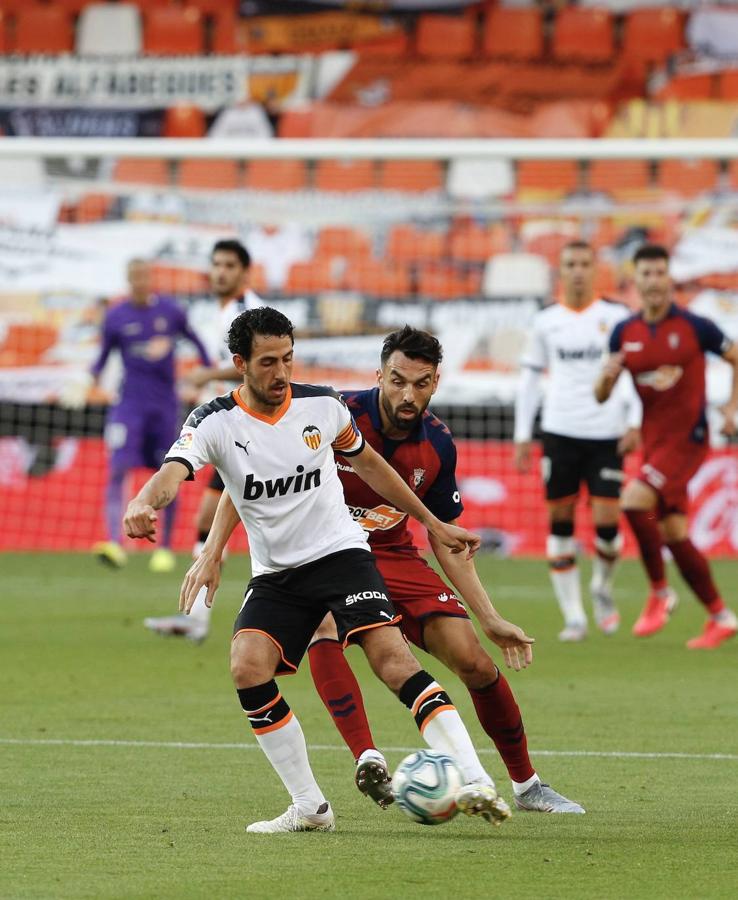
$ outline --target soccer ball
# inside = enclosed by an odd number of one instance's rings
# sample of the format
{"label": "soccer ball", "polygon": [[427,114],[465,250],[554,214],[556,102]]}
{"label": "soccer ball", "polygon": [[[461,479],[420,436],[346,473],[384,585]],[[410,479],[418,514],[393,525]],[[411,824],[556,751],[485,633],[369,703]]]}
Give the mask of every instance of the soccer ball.
{"label": "soccer ball", "polygon": [[406,757],[398,766],[392,778],[392,791],[397,804],[409,818],[418,823],[426,825],[436,825],[451,819],[457,814],[456,794],[465,782],[462,773],[457,764],[451,757],[443,753],[431,750],[419,750]]}

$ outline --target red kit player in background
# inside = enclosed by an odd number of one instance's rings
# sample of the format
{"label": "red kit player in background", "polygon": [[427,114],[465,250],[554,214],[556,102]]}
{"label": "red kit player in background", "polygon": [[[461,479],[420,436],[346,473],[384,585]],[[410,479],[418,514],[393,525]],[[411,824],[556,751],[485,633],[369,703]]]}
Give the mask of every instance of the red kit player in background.
{"label": "red kit player in background", "polygon": [[643,638],[664,628],[678,599],[667,583],[662,551],[666,544],[682,576],[710,615],[702,634],[686,643],[690,649],[714,649],[738,632],[737,616],[726,607],[714,582],[707,560],[690,540],[688,528],[688,484],[708,455],[709,441],[706,413],[705,352],[719,355],[734,368],[729,400],[721,409],[724,419],[722,434],[735,435],[738,406],[738,349],[712,321],[679,308],[672,302],[668,251],[656,245],[645,245],[634,256],[634,280],[642,302],[642,312],[616,325],[610,339],[610,356],[594,388],[598,402],[606,401],[623,369],[630,371],[643,405],[643,463],[637,477],[626,486],[620,502],[633,531],[650,583],[650,594],[642,614],[633,627],[633,634]]}

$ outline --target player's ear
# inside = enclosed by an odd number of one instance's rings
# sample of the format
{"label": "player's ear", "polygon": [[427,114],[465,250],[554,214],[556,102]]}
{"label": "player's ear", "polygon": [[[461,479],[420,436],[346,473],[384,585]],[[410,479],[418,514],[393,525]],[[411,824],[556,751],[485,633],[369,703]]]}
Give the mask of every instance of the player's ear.
{"label": "player's ear", "polygon": [[376,369],[377,383],[380,387],[382,385],[383,377],[383,370],[380,368]]}
{"label": "player's ear", "polygon": [[431,394],[432,396],[436,392],[439,382],[440,373],[436,368],[433,378]]}
{"label": "player's ear", "polygon": [[232,360],[233,364],[236,369],[241,375],[245,374],[247,365],[247,360],[243,359],[245,358],[239,354],[233,354]]}

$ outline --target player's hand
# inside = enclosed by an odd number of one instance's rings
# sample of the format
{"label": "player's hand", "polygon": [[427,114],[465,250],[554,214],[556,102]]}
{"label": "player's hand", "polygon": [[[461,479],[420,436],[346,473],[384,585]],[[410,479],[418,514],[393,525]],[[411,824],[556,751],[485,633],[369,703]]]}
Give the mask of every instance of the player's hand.
{"label": "player's hand", "polygon": [[720,430],[721,434],[728,437],[735,435],[738,431],[738,425],[736,421],[738,414],[738,408],[730,404],[726,404],[718,409],[724,418],[723,424]]}
{"label": "player's hand", "polygon": [[478,534],[471,532],[464,528],[437,520],[428,530],[440,543],[450,549],[451,553],[466,553],[465,559],[471,559],[481,545],[481,538]]}
{"label": "player's hand", "polygon": [[625,355],[622,351],[616,353],[610,354],[603,366],[602,375],[610,381],[614,383],[623,371]]}
{"label": "player's hand", "polygon": [[532,444],[528,441],[516,442],[514,446],[514,465],[517,470],[521,472],[528,472],[530,468],[532,452]]}
{"label": "player's hand", "polygon": [[207,593],[205,599],[205,605],[211,608],[220,582],[220,559],[204,551],[195,559],[185,575],[180,591],[179,600],[179,611],[188,615],[202,587],[207,587]]}
{"label": "player's hand", "polygon": [[132,500],[128,505],[123,521],[124,532],[128,537],[136,539],[146,539],[152,543],[156,543],[156,525],[158,518],[157,513],[152,506]]}
{"label": "player's hand", "polygon": [[628,428],[617,443],[617,452],[619,456],[623,456],[638,449],[641,444],[641,433],[639,428]]}
{"label": "player's hand", "polygon": [[185,375],[183,380],[193,387],[196,388],[200,388],[209,382],[212,378],[212,371],[210,367],[204,367],[200,366],[190,371]]}
{"label": "player's hand", "polygon": [[536,639],[529,637],[519,626],[498,617],[483,624],[483,629],[487,637],[502,650],[505,662],[508,667],[518,671],[531,664],[533,657],[532,645]]}

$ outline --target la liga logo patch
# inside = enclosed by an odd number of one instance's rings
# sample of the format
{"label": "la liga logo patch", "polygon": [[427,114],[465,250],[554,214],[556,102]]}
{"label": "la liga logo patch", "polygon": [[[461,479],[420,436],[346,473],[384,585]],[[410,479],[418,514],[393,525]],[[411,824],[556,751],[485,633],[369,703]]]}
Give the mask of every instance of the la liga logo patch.
{"label": "la liga logo patch", "polygon": [[307,425],[302,432],[302,438],[305,444],[312,450],[317,450],[321,444],[322,436],[320,430],[315,425]]}
{"label": "la liga logo patch", "polygon": [[192,430],[188,429],[182,431],[174,446],[180,449],[189,449],[193,443],[194,433]]}

